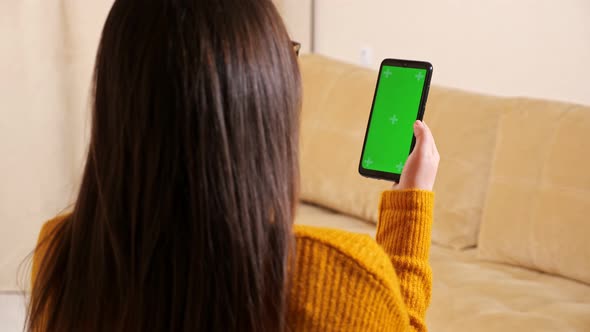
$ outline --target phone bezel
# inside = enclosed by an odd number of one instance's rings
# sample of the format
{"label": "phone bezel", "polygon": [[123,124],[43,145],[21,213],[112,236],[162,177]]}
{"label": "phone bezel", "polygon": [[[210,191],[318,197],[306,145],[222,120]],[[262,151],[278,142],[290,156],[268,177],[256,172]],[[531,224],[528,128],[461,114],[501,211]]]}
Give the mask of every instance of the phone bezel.
{"label": "phone bezel", "polygon": [[[381,62],[370,113],[368,119],[365,134],[359,165],[359,174],[366,177],[391,181],[398,183],[400,180],[401,174],[372,170],[364,168],[362,163],[369,130],[375,104],[375,101],[381,78],[382,69],[386,66],[403,67],[421,69],[426,69],[426,76],[419,107],[418,115],[416,120],[423,120],[426,105],[429,91],[433,68],[431,63],[424,61],[420,61],[396,59],[386,59]],[[413,136],[409,154],[413,151],[416,141],[415,136]]]}

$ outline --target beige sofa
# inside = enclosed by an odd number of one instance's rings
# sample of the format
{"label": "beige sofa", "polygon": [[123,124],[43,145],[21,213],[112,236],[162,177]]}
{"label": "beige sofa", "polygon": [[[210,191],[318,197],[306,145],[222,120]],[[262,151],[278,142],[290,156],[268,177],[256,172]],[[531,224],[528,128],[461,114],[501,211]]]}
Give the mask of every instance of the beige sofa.
{"label": "beige sofa", "polygon": [[[521,98],[503,98],[480,95],[432,86],[426,112],[426,120],[434,132],[442,158],[436,188],[436,201],[431,260],[434,277],[432,301],[427,316],[430,331],[590,331],[590,219],[587,212],[590,204],[590,107]],[[363,178],[357,174],[358,161],[375,83],[376,72],[317,56],[304,56],[301,60],[304,88],[301,134],[301,191],[303,202],[299,209],[297,223],[325,226],[374,235],[379,192],[390,186],[387,182]]]}

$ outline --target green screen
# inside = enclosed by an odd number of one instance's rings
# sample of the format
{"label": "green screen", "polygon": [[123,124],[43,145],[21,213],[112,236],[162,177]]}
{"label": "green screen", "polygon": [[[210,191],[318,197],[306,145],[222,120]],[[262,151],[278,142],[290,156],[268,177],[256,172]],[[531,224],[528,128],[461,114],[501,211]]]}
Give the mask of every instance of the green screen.
{"label": "green screen", "polygon": [[391,173],[400,174],[408,157],[413,137],[413,125],[418,116],[421,98],[425,83],[426,69],[421,69],[390,66],[383,66],[379,80],[362,159],[362,166],[366,169]]}

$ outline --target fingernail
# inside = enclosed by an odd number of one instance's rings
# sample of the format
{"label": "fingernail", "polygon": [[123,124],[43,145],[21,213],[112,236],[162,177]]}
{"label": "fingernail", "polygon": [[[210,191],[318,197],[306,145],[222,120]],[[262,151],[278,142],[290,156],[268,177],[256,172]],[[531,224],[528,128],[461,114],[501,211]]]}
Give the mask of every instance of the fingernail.
{"label": "fingernail", "polygon": [[415,122],[415,126],[420,127],[422,124],[420,120],[418,120]]}

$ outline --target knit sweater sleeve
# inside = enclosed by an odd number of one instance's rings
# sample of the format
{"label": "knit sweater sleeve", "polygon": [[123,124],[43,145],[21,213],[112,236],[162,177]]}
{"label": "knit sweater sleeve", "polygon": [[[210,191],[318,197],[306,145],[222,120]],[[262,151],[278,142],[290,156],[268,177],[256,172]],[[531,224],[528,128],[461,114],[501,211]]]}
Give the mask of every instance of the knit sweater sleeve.
{"label": "knit sweater sleeve", "polygon": [[408,309],[410,325],[414,331],[426,331],[425,318],[426,310],[430,302],[432,283],[432,274],[428,259],[430,246],[434,196],[432,192],[416,190],[405,190],[403,191],[387,191],[382,194],[379,209],[379,219],[376,237],[377,242],[381,245],[389,256],[399,278],[402,296]]}

